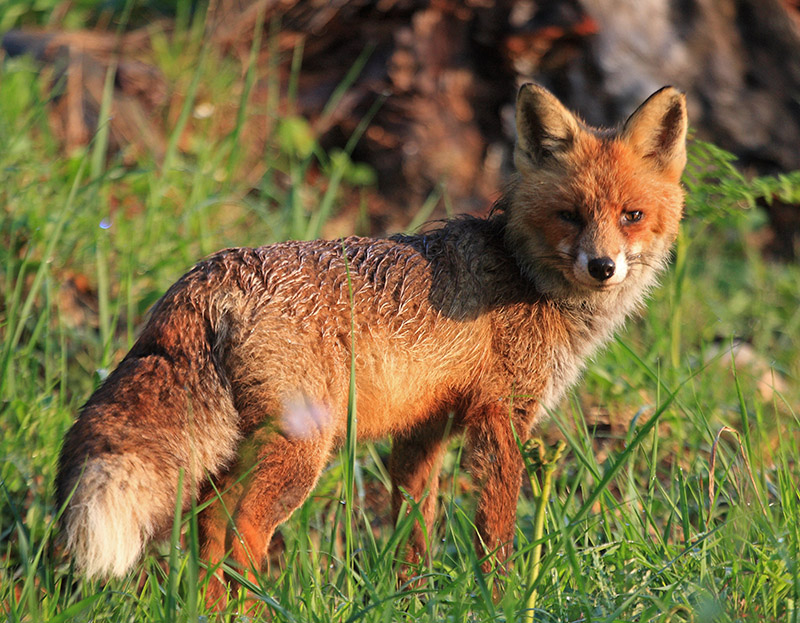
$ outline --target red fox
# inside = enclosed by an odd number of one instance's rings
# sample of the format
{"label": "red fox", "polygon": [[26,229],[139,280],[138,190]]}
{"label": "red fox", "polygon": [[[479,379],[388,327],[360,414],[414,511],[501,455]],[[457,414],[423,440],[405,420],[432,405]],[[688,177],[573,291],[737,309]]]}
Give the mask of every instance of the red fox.
{"label": "red fox", "polygon": [[[263,563],[273,532],[309,495],[332,452],[345,439],[352,354],[354,350],[358,439],[393,438],[390,466],[394,513],[400,512],[407,495],[418,502],[428,534],[434,520],[438,470],[449,435],[463,433],[468,448],[469,468],[478,489],[476,548],[496,565],[509,557],[524,466],[514,433],[524,440],[577,379],[585,362],[640,304],[668,260],[682,215],[687,119],[684,95],[670,86],[655,92],[616,131],[589,128],[540,85],[526,84],[517,93],[515,178],[487,218],[460,217],[424,234],[274,244],[270,246],[224,250],[197,264],[160,298],[133,348],[88,401],[63,442],[56,485],[59,504],[67,503],[63,518],[65,541],[80,570],[87,576],[123,576],[138,560],[147,541],[164,534],[172,522],[181,470],[183,504],[228,491],[203,511],[199,520],[202,555],[212,568],[225,558],[245,570]],[[418,562],[427,550],[422,526],[414,527],[405,560]]]}

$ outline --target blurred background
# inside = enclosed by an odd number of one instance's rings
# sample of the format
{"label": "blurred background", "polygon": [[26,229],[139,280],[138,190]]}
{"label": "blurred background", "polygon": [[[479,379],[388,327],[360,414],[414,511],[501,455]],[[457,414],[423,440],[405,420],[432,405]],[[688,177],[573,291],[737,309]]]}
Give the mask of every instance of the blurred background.
{"label": "blurred background", "polygon": [[[459,212],[483,213],[497,196],[508,170],[513,139],[513,102],[517,86],[532,79],[546,86],[593,126],[620,123],[646,96],[667,83],[685,90],[695,135],[737,155],[739,168],[754,176],[800,169],[800,3],[796,0],[341,0],[333,3],[314,0],[219,0],[203,7],[203,40],[208,52],[239,64],[241,81],[227,84],[231,97],[209,94],[198,99],[177,147],[190,152],[193,132],[227,133],[243,122],[238,138],[243,177],[257,183],[263,172],[263,160],[277,129],[285,141],[316,141],[326,152],[345,149],[356,134],[359,140],[346,150],[354,162],[369,163],[361,173],[371,182],[359,214],[345,213],[338,229],[351,229],[357,215],[363,233],[378,233],[407,226],[423,205],[436,217],[452,202]],[[162,159],[186,95],[179,68],[168,66],[164,40],[189,28],[200,10],[190,2],[141,1],[136,3],[50,0],[7,0],[0,13],[5,56],[32,55],[51,77],[50,127],[67,150],[86,144],[96,132],[105,77],[111,63],[117,63],[110,127],[110,149],[133,161],[141,151]],[[773,226],[762,241],[770,253],[794,258],[800,225],[797,205],[761,200]],[[236,110],[242,88],[252,89],[247,117],[239,120]],[[328,233],[338,235],[335,221]]]}

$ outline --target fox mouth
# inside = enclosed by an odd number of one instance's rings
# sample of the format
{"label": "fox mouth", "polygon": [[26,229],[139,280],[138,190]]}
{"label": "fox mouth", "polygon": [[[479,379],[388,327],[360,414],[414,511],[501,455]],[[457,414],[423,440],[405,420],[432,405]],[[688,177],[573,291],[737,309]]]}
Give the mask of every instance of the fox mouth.
{"label": "fox mouth", "polygon": [[607,291],[612,290],[620,286],[624,283],[624,279],[620,281],[613,282],[582,278],[578,277],[577,272],[573,271],[567,276],[571,282],[593,291]]}

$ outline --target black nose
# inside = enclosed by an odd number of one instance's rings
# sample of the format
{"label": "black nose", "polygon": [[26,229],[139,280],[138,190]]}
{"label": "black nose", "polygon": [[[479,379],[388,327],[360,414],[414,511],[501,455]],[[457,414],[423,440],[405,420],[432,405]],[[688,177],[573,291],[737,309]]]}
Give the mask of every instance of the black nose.
{"label": "black nose", "polygon": [[604,281],[610,278],[615,273],[615,263],[610,257],[603,257],[590,260],[587,265],[588,271],[592,277],[599,281]]}

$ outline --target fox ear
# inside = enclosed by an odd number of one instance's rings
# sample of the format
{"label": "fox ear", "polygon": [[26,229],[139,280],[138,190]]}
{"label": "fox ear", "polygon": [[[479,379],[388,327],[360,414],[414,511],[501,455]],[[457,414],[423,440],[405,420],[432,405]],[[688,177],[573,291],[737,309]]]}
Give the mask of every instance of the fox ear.
{"label": "fox ear", "polygon": [[649,97],[626,121],[620,136],[643,158],[652,159],[663,174],[675,182],[679,181],[686,163],[686,137],[688,121],[684,94],[676,89],[668,86],[661,89]]}
{"label": "fox ear", "polygon": [[[555,96],[541,86],[529,83],[523,85],[518,92],[516,104],[516,118],[517,140],[514,158],[517,167],[534,164],[539,165],[546,156],[561,154],[570,149],[575,137],[580,130],[580,125],[576,118],[567,110]],[[523,161],[527,157],[528,162]]]}

